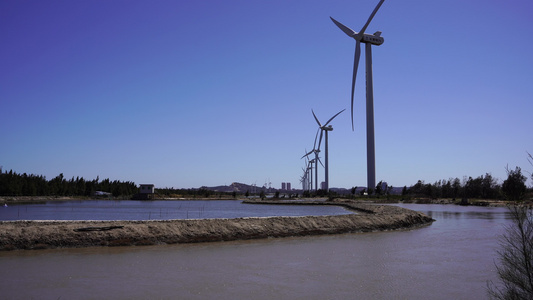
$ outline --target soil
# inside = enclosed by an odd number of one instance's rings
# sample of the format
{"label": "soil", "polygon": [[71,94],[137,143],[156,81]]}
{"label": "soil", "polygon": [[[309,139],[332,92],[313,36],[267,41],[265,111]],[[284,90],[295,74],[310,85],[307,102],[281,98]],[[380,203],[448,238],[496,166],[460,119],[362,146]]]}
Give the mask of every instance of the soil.
{"label": "soil", "polygon": [[339,205],[358,212],[354,214],[329,216],[277,217],[221,219],[154,220],[142,221],[0,221],[0,250],[33,249],[66,248],[104,246],[132,246],[223,241],[266,238],[377,231],[403,229],[430,224],[434,220],[425,214],[394,206],[359,203],[351,201],[290,202],[284,201],[254,201],[255,204],[265,203],[270,204],[293,204]]}

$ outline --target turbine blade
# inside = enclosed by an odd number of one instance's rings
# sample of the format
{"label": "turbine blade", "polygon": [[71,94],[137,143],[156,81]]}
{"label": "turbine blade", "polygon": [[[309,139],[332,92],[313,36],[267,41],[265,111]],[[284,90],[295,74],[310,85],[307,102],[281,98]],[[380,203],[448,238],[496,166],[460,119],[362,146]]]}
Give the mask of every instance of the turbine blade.
{"label": "turbine blade", "polygon": [[319,126],[319,127],[323,127],[322,126],[320,123],[313,110],[312,109],[312,113],[316,121]]}
{"label": "turbine blade", "polygon": [[312,152],[313,154],[313,151],[307,152],[305,148],[306,153],[305,151],[305,154],[300,158],[303,159],[305,157],[308,161],[308,154],[309,156]]}
{"label": "turbine blade", "polygon": [[355,31],[349,28],[336,20],[330,16],[330,18],[337,26],[338,27],[346,34],[351,37],[355,37],[357,34]]}
{"label": "turbine blade", "polygon": [[357,34],[360,39],[363,35],[366,29],[377,12],[381,6],[383,4],[384,0],[381,0],[377,5],[372,13],[366,23],[358,34]]}
{"label": "turbine blade", "polygon": [[308,156],[314,152],[314,151],[314,150],[307,153],[303,156],[302,155],[302,160],[304,157],[308,159]]}
{"label": "turbine blade", "polygon": [[320,147],[323,135],[323,130],[320,130],[320,134],[319,143],[317,150],[320,150]]}
{"label": "turbine blade", "polygon": [[321,160],[319,156],[318,159],[319,163],[323,166],[321,167],[324,167],[324,165]]}
{"label": "turbine blade", "polygon": [[326,122],[324,126],[326,126],[337,116],[344,111],[346,110],[344,109],[342,110],[336,114]]}
{"label": "turbine blade", "polygon": [[319,127],[315,136],[315,139],[313,149],[311,152],[312,152],[317,149],[316,147],[316,143],[318,135],[318,133],[320,130],[320,129]]}
{"label": "turbine blade", "polygon": [[[315,152],[315,149],[313,148],[314,149],[310,151],[305,154],[303,154],[305,155],[301,157],[304,158],[304,157],[308,159],[306,160],[309,160],[309,157],[307,157]],[[315,139],[316,141],[316,138]]]}
{"label": "turbine blade", "polygon": [[356,46],[354,58],[354,64],[352,81],[351,102],[351,114],[352,128],[352,132],[354,129],[354,120],[353,116],[354,110],[354,95],[356,79],[359,61],[361,52],[360,41],[356,41]]}

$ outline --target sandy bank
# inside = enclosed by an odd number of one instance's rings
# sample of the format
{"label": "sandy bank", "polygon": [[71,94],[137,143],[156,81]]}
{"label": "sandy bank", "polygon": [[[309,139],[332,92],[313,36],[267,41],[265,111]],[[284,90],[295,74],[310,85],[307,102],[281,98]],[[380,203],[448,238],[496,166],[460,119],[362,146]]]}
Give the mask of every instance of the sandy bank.
{"label": "sandy bank", "polygon": [[395,206],[360,204],[352,202],[321,202],[320,205],[340,205],[357,211],[357,214],[330,216],[284,217],[252,218],[179,220],[151,221],[8,221],[0,222],[0,250],[57,248],[62,247],[122,246],[224,241],[273,237],[297,236],[401,229],[432,223],[432,219],[424,214]]}

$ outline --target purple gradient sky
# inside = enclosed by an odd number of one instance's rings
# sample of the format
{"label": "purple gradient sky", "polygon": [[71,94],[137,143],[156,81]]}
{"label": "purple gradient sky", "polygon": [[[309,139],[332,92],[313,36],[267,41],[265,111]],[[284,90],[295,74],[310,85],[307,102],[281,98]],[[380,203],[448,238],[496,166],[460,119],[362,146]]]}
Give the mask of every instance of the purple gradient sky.
{"label": "purple gradient sky", "polygon": [[[80,1],[10,1],[0,1],[0,165],[6,170],[44,175],[49,179],[58,175],[108,178],[180,188],[230,184],[234,181],[262,185],[269,180],[275,188],[288,181],[297,188],[304,164],[300,157],[313,146],[316,125],[311,109],[324,121],[343,108],[349,109],[354,43],[329,20],[330,15],[358,32],[378,1]],[[383,180],[394,186],[412,185],[419,179],[431,182],[452,177],[479,176],[488,173],[502,180],[506,178],[505,167],[519,166],[525,171],[533,171],[526,158],[526,150],[533,154],[533,54],[533,2],[524,0],[500,1],[385,1],[366,32],[382,31],[386,43],[373,49],[377,181]],[[330,135],[330,187],[366,186],[366,151],[364,99],[364,67],[361,62],[356,93],[356,130],[352,132],[348,110],[331,122],[335,129]]]}

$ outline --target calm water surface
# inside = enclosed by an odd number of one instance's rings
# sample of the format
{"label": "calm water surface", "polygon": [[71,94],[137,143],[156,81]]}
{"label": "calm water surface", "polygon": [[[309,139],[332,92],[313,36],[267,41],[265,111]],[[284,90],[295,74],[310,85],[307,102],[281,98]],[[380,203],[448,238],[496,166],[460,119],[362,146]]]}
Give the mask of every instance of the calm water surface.
{"label": "calm water surface", "polygon": [[204,219],[217,218],[261,217],[282,216],[310,216],[348,214],[353,212],[337,206],[312,206],[261,205],[245,204],[238,200],[197,200],[175,201],[156,200],[152,201],[104,200],[81,200],[79,201],[51,201],[39,204],[14,204],[7,207],[0,207],[0,220],[159,220],[200,218]]}
{"label": "calm water surface", "polygon": [[509,221],[506,208],[464,207],[449,205],[414,205],[401,206],[427,213],[437,220],[432,225],[414,230],[370,233],[195,244],[137,247],[98,248],[0,252],[0,289],[3,299],[251,299],[486,299],[485,287],[487,280],[497,280],[494,264],[498,236]]}

